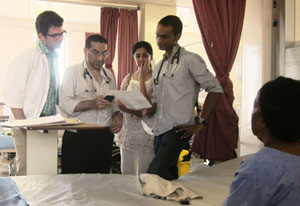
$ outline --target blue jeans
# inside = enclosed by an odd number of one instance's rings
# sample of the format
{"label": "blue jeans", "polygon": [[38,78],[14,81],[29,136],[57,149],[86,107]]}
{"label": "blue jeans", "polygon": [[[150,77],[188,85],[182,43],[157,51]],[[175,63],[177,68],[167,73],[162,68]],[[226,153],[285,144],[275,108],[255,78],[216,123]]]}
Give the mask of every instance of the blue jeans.
{"label": "blue jeans", "polygon": [[182,150],[183,149],[188,148],[190,137],[182,139],[180,139],[183,133],[175,133],[176,129],[174,128],[158,136],[154,136],[154,143],[155,157],[150,164],[147,173],[156,174],[165,179],[170,180],[178,179],[178,170],[177,166],[178,158]]}

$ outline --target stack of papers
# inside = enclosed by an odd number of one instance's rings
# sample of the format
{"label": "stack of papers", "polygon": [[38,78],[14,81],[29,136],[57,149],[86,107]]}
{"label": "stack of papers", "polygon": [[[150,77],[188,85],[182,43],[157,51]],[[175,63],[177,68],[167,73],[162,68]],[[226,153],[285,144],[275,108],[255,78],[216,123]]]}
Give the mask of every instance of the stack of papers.
{"label": "stack of papers", "polygon": [[14,120],[1,123],[0,125],[4,127],[24,127],[43,126],[64,125],[74,125],[79,123],[81,122],[77,119],[68,119],[64,118],[59,114],[57,115],[44,117],[28,119],[18,120]]}
{"label": "stack of papers", "polygon": [[152,106],[149,102],[140,91],[135,90],[129,91],[123,91],[115,90],[111,93],[121,102],[126,106],[126,108],[134,110],[139,110],[149,108]]}

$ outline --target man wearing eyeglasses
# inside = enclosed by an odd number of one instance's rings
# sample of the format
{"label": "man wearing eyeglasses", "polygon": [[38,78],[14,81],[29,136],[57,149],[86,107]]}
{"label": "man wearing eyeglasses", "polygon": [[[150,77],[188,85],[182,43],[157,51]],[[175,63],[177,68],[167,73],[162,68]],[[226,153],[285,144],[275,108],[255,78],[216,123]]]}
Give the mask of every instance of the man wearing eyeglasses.
{"label": "man wearing eyeglasses", "polygon": [[[57,114],[57,92],[59,80],[58,76],[57,59],[58,56],[55,50],[60,47],[63,40],[63,37],[66,32],[63,28],[63,18],[53,11],[45,11],[38,15],[35,23],[38,39],[34,47],[27,49],[14,58],[11,64],[4,80],[4,100],[7,106],[11,108],[12,115],[11,116],[12,119],[21,119],[34,118],[53,115]],[[13,134],[16,153],[17,167],[16,175],[26,175],[27,171],[26,164],[26,138],[27,134],[25,129],[13,129]]]}
{"label": "man wearing eyeglasses", "polygon": [[72,118],[77,118],[82,122],[99,125],[104,129],[70,131],[64,133],[62,145],[62,174],[77,173],[109,173],[111,168],[112,158],[112,146],[114,135],[113,133],[119,132],[122,126],[123,119],[110,91],[116,89],[113,74],[111,71],[103,67],[104,64],[109,54],[107,48],[107,41],[103,36],[97,35],[91,35],[86,39],[84,51],[85,56],[85,60],[78,64],[72,66],[66,70],[59,94],[59,105],[62,111]]}

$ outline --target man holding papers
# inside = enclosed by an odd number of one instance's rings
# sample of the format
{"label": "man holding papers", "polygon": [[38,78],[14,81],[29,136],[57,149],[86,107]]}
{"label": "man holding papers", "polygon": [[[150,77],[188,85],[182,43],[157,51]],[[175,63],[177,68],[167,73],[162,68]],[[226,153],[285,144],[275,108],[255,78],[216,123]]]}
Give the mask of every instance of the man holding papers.
{"label": "man holding papers", "polygon": [[[25,50],[16,57],[12,62],[6,75],[4,86],[4,99],[6,105],[10,107],[13,115],[12,118],[19,119],[27,119],[53,115],[57,113],[56,109],[57,105],[57,91],[59,80],[58,76],[57,57],[56,48],[59,48],[63,40],[63,37],[66,32],[63,28],[63,19],[59,15],[52,11],[45,11],[38,16],[35,23],[38,39],[34,47]],[[17,175],[26,175],[27,170],[26,165],[26,138],[27,134],[25,129],[13,129],[13,134],[16,153],[17,165]]]}
{"label": "man holding papers", "polygon": [[[223,91],[217,79],[208,71],[205,63],[199,55],[190,52],[181,47],[177,43],[181,36],[182,30],[182,21],[176,16],[166,16],[159,21],[156,30],[156,41],[159,49],[165,51],[163,58],[156,66],[153,74],[154,88],[154,93],[152,102],[156,107],[156,114],[153,131],[155,136],[155,143],[154,147],[156,155],[146,172],[156,174],[166,179],[171,180],[178,178],[177,161],[180,153],[183,148],[187,147],[190,139],[193,134],[200,131],[204,127],[209,119],[210,114],[214,111],[217,103]],[[199,123],[195,123],[194,112],[194,106],[198,96],[200,87],[208,92],[201,114]]]}
{"label": "man holding papers", "polygon": [[109,54],[107,50],[107,40],[103,37],[99,35],[91,35],[86,39],[84,51],[85,55],[85,61],[76,65],[72,66],[66,70],[60,90],[60,97],[59,106],[70,118],[78,118],[81,122],[99,125],[104,127],[103,129],[91,130],[66,131],[63,136],[62,149],[62,173],[110,173],[112,158],[112,146],[114,134],[120,130],[122,126],[122,115],[119,111],[116,103],[110,91],[115,89],[115,84],[113,75],[111,71],[103,67],[105,61]]}

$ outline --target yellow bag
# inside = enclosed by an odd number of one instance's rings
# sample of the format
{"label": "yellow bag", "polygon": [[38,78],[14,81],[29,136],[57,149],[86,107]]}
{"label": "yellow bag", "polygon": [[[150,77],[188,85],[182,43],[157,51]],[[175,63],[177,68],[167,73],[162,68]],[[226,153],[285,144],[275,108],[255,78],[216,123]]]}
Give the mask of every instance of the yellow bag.
{"label": "yellow bag", "polygon": [[177,165],[178,169],[178,177],[180,177],[190,172],[190,167],[191,161],[189,156],[188,156],[190,152],[187,150],[182,150],[179,156]]}

